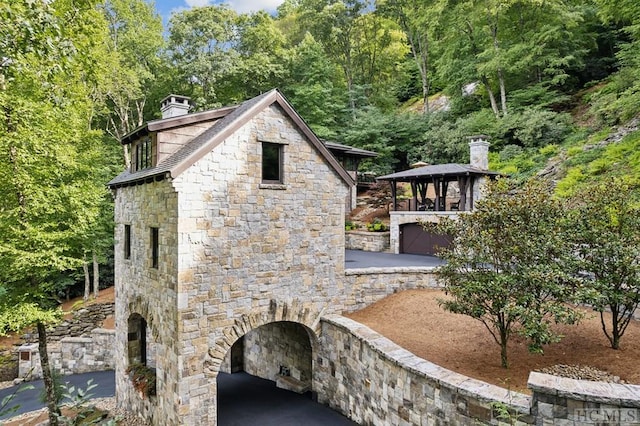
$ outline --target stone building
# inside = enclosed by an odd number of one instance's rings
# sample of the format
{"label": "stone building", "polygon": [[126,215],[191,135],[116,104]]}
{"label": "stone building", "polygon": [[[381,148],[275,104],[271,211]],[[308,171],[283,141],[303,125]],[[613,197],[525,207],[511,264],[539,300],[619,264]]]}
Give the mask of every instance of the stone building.
{"label": "stone building", "polygon": [[[173,95],[163,101],[163,119],[152,121],[122,139],[130,147],[131,167],[108,183],[115,196],[116,374],[117,401],[161,425],[216,425],[216,377],[219,371],[243,370],[296,390],[313,389],[313,373],[321,314],[340,312],[344,302],[344,217],[353,179],[276,89],[236,106],[188,114],[188,99]],[[148,396],[134,388],[129,366],[141,367],[156,380],[156,395]]]}

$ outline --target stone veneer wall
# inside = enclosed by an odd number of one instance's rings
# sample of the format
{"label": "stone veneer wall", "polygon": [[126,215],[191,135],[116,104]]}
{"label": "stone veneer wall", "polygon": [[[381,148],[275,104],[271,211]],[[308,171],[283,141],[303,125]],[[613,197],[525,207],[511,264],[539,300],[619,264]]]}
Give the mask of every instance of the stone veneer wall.
{"label": "stone veneer wall", "polygon": [[425,212],[403,211],[392,211],[390,214],[390,251],[396,254],[400,253],[400,226],[406,224],[413,223],[428,222],[437,223],[442,217],[447,217],[455,219],[458,216],[459,212],[453,212],[449,211],[441,212]]}
{"label": "stone veneer wall", "polygon": [[[178,354],[178,322],[177,318],[178,280],[178,236],[177,227],[178,196],[169,180],[165,180],[117,189],[115,200],[115,291],[116,295],[115,316],[116,342],[115,347],[117,405],[134,410],[155,424],[179,424],[178,401],[178,380],[180,376],[181,366]],[[147,324],[147,344],[154,352],[158,396],[151,399],[143,399],[138,395],[125,371],[129,364],[127,351],[128,341],[128,318],[137,313],[143,317]],[[159,228],[159,268],[151,268],[150,226]],[[131,225],[131,259],[124,259],[124,224]]]}
{"label": "stone veneer wall", "polygon": [[518,416],[521,425],[535,424],[535,419],[530,415],[531,397],[458,374],[416,356],[363,325],[344,317],[329,316],[322,319],[321,345],[322,350],[315,369],[314,385],[319,401],[344,414],[359,424],[374,425],[416,425],[421,426],[444,425],[500,424],[492,407],[492,402],[499,402]]}
{"label": "stone veneer wall", "polygon": [[354,231],[348,231],[345,235],[345,249],[358,250],[377,252],[388,252],[390,247],[389,232],[376,232]]}
{"label": "stone veneer wall", "polygon": [[[96,328],[87,335],[80,337],[68,337],[48,344],[49,361],[53,370],[62,375],[74,374],[115,369],[115,331],[100,328]],[[37,343],[23,345],[19,347],[19,378],[37,379],[43,377]]]}
{"label": "stone veneer wall", "polygon": [[360,268],[346,269],[344,278],[346,290],[341,304],[342,310],[350,312],[361,309],[389,295],[402,290],[415,289],[435,289],[443,286],[438,282],[434,267],[393,267],[391,268]]}
{"label": "stone veneer wall", "polygon": [[312,347],[309,334],[302,325],[290,322],[277,322],[268,324],[250,332],[245,335],[244,370],[249,374],[270,380],[276,381],[278,375],[281,374],[280,367],[288,368],[288,375],[302,382],[311,382],[312,374]]}
{"label": "stone veneer wall", "polygon": [[537,419],[537,424],[552,426],[578,426],[586,424],[619,425],[625,425],[640,424],[640,386],[636,385],[620,384],[577,380],[533,372],[529,375],[528,386],[533,391],[532,408],[532,413]]}

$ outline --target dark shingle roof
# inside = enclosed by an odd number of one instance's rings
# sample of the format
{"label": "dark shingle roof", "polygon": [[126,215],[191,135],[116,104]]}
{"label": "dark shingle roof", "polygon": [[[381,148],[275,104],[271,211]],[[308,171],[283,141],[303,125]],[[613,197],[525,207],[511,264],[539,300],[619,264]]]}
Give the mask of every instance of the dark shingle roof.
{"label": "dark shingle roof", "polygon": [[353,183],[352,179],[297,114],[278,90],[274,89],[265,93],[246,101],[234,108],[225,107],[219,111],[228,110],[227,114],[164,161],[154,167],[134,172],[125,171],[106,184],[111,188],[162,179],[167,176],[175,177],[220,143],[254,116],[253,115],[274,102],[278,102],[305,134],[345,181],[349,184]]}
{"label": "dark shingle roof", "polygon": [[499,173],[472,167],[466,164],[449,163],[447,164],[430,165],[403,171],[383,176],[377,178],[377,180],[400,181],[406,181],[437,176],[441,177],[448,176],[464,176],[468,175],[489,176],[494,176],[499,175]]}

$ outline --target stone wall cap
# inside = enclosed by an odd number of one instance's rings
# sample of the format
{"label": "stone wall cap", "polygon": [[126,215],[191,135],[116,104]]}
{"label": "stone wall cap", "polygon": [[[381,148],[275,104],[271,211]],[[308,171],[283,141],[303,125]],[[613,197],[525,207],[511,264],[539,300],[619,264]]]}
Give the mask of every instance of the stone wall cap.
{"label": "stone wall cap", "polygon": [[345,270],[345,275],[365,275],[382,274],[415,273],[433,273],[438,268],[434,266],[413,266],[411,267],[381,267],[359,268],[349,268]]}
{"label": "stone wall cap", "polygon": [[39,349],[38,348],[38,343],[32,343],[30,344],[24,344],[18,347],[18,351],[21,352],[31,351]]}
{"label": "stone wall cap", "polygon": [[535,392],[549,394],[581,401],[614,404],[619,404],[626,407],[633,407],[640,408],[640,385],[634,385],[580,380],[562,377],[536,372],[531,372],[528,381],[528,388]]}

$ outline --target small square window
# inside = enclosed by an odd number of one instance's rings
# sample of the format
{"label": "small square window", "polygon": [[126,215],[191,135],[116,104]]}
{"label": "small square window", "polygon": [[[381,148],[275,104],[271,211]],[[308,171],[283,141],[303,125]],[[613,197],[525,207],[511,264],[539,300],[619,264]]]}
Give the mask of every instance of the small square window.
{"label": "small square window", "polygon": [[159,246],[159,229],[153,226],[150,233],[151,253],[151,267],[156,269],[158,268]]}
{"label": "small square window", "polygon": [[130,259],[131,255],[131,225],[124,225],[124,258],[126,259]]}
{"label": "small square window", "polygon": [[283,151],[283,145],[264,142],[262,144],[262,183],[283,183],[282,163]]}

